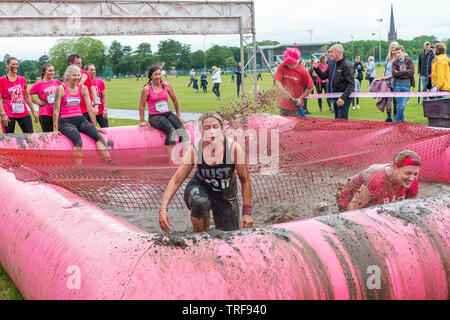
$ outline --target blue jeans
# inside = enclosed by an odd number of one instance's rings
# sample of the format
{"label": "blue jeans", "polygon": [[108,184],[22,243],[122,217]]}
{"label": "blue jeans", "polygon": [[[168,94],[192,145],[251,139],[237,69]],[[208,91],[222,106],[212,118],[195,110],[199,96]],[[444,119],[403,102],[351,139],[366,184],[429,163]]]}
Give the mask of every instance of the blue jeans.
{"label": "blue jeans", "polygon": [[[420,78],[419,81],[422,81],[422,92],[426,92],[429,91],[427,88],[428,81],[430,81],[429,77],[425,76],[421,76],[421,80]],[[426,101],[428,100],[428,97],[424,97],[423,100]]]}
{"label": "blue jeans", "polygon": [[[406,104],[409,98],[405,97],[401,97],[399,98],[395,98],[397,102],[397,112],[394,119],[394,122],[398,122],[406,120],[405,119],[404,113],[406,105]],[[394,88],[394,92],[409,92],[411,91],[411,87],[409,86],[397,86]]]}
{"label": "blue jeans", "polygon": [[348,119],[350,105],[352,101],[352,99],[349,99],[345,101],[343,106],[339,107],[337,105],[337,100],[339,99],[333,99],[334,110],[335,114],[335,119]]}

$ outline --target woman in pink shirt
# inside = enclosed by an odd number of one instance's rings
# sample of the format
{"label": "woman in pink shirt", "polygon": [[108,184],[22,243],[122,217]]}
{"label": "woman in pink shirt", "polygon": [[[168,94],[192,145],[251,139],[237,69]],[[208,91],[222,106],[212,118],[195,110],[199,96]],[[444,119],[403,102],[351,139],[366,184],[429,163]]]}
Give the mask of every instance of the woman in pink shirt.
{"label": "woman in pink shirt", "polygon": [[[98,111],[96,114],[96,119],[101,128],[108,128],[109,126],[108,120],[107,105],[107,97],[106,90],[104,82],[100,79],[96,77],[96,68],[94,64],[89,64],[85,66],[85,70],[90,74],[95,90],[97,94],[97,101],[93,101],[94,98],[91,96],[92,104],[98,106]],[[88,121],[90,120],[88,115],[84,114]],[[96,109],[94,107],[94,112]]]}
{"label": "woman in pink shirt", "polygon": [[[323,80],[319,77],[317,77],[316,88],[318,94],[323,93],[327,93],[329,92],[328,87],[328,78],[327,80]],[[320,58],[318,66],[322,72],[326,71],[328,67],[327,61],[327,57],[323,55]],[[329,109],[330,112],[334,112],[333,107],[332,109],[330,99],[326,99]],[[320,111],[321,113],[322,111],[322,99],[319,98],[318,100]]]}
{"label": "woman in pink shirt", "polygon": [[337,200],[339,207],[341,211],[352,210],[356,210],[362,208],[416,198],[418,193],[418,178],[421,164],[419,156],[413,151],[406,150],[401,152],[394,157],[394,162],[390,164],[377,164],[373,165],[354,176],[348,179],[344,186],[338,195]]}
{"label": "woman in pink shirt", "polygon": [[[181,119],[180,106],[172,86],[170,83],[162,81],[162,73],[160,67],[156,65],[149,68],[149,80],[148,84],[144,86],[141,95],[139,110],[141,127],[146,127],[147,125],[145,121],[145,108],[148,104],[149,114],[149,124],[153,127],[164,132],[166,135],[166,139],[165,143],[168,147],[169,155],[176,142],[175,138],[177,134],[180,143],[185,142],[190,144],[190,138],[185,129]],[[175,107],[177,115],[172,112],[169,105],[168,98],[170,97]]]}
{"label": "woman in pink shirt", "polygon": [[26,107],[27,105],[32,112],[35,122],[37,123],[38,119],[33,107],[30,94],[27,87],[27,82],[25,78],[18,75],[19,63],[17,59],[13,57],[7,59],[6,66],[8,70],[8,74],[0,78],[0,93],[1,97],[0,102],[0,112],[2,128],[4,134],[14,133],[15,129],[15,122],[19,122],[18,123],[24,133],[33,133],[33,123],[31,119],[30,113]]}
{"label": "woman in pink shirt", "polygon": [[[33,103],[39,105],[39,121],[41,125],[43,132],[53,132],[53,112],[56,89],[62,83],[54,78],[55,71],[54,66],[50,64],[47,64],[42,67],[41,76],[42,80],[40,80],[33,85],[30,89],[31,98]],[[32,95],[38,95],[39,100],[35,99]]]}
{"label": "woman in pink shirt", "polygon": [[[74,155],[76,164],[81,166],[82,158],[82,140],[79,132],[84,133],[95,141],[99,151],[109,164],[114,164],[111,158],[105,141],[99,132],[106,133],[106,129],[97,129],[93,123],[95,123],[95,116],[90,101],[89,93],[86,86],[78,84],[81,77],[80,69],[76,65],[72,65],[67,68],[65,74],[67,81],[65,84],[59,86],[56,91],[53,119],[53,134],[55,138],[61,133],[68,137],[74,144]],[[84,98],[92,123],[86,120],[81,111],[81,102]]]}

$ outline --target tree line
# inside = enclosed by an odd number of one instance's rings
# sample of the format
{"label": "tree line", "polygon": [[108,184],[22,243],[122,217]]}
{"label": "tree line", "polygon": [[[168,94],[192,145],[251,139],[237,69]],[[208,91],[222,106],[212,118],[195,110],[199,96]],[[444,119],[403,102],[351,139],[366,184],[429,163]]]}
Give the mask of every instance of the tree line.
{"label": "tree line", "polygon": [[[174,69],[186,72],[191,69],[209,69],[215,65],[222,68],[235,68],[240,60],[240,48],[215,45],[205,51],[199,50],[192,52],[191,46],[171,39],[160,41],[154,51],[150,43],[140,43],[135,50],[130,46],[123,46],[119,41],[113,41],[109,47],[99,40],[89,37],[82,37],[70,39],[61,39],[50,49],[48,55],[43,55],[37,60],[20,60],[19,73],[31,81],[40,78],[40,69],[44,64],[49,63],[54,64],[57,75],[62,76],[67,66],[67,57],[74,53],[81,55],[84,63],[92,63],[96,66],[98,74],[106,77],[141,74],[145,74],[149,67],[156,63],[164,63],[166,69]],[[381,60],[383,61],[387,55],[390,42],[384,41],[361,40],[348,42],[343,44],[347,58],[353,58],[360,55],[363,60],[367,61],[368,57],[374,55],[376,61],[380,59],[379,47],[381,43]],[[397,40],[400,44],[404,46],[407,53],[415,60],[422,51],[425,41],[435,42],[436,38],[432,36],[420,36],[410,40]],[[276,45],[280,42],[269,40],[257,43],[261,46],[266,45]],[[6,68],[0,68],[0,75],[6,74]],[[4,65],[9,57],[7,53],[3,59]],[[450,39],[446,39],[447,47],[450,47]],[[245,58],[247,63],[247,48],[245,48]]]}

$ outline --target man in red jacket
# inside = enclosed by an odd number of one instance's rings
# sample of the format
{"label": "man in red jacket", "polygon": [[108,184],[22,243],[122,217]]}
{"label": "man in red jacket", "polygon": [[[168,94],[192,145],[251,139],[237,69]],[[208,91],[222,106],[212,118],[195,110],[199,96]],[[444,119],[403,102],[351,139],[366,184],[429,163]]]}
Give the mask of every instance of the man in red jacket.
{"label": "man in red jacket", "polygon": [[[279,110],[281,116],[296,117],[302,116],[302,110],[298,108],[303,108],[304,102],[304,98],[308,96],[314,89],[314,83],[308,71],[303,67],[298,64],[301,54],[299,50],[295,48],[287,48],[284,54],[284,63],[279,66],[275,78],[275,86],[280,90],[281,95],[278,101]],[[306,91],[302,91],[305,85],[307,87]]]}

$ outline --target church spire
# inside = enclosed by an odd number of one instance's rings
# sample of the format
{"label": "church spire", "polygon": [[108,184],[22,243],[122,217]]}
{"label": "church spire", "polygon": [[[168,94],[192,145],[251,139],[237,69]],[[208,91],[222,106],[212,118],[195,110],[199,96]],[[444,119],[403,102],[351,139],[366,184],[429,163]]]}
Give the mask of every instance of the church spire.
{"label": "church spire", "polygon": [[398,40],[397,39],[397,31],[395,27],[394,14],[393,8],[393,4],[391,2],[391,9],[390,26],[390,30],[388,36],[388,41]]}

